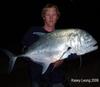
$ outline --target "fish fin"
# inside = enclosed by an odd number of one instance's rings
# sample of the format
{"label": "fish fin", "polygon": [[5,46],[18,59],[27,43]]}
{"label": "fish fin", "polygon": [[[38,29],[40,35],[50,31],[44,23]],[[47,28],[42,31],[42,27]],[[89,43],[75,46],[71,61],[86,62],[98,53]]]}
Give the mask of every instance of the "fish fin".
{"label": "fish fin", "polygon": [[44,74],[47,70],[50,64],[51,63],[44,63],[42,64],[43,66],[42,74]]}
{"label": "fish fin", "polygon": [[62,59],[68,58],[69,55],[71,55],[70,51],[68,51],[64,53],[61,58]]}
{"label": "fish fin", "polygon": [[11,58],[10,59],[9,64],[8,73],[10,73],[13,69],[15,62],[17,58],[18,57],[13,57]]}
{"label": "fish fin", "polygon": [[65,50],[65,51],[60,58],[60,59],[64,59],[69,57],[68,56],[71,54],[71,47],[67,47],[69,48]]}
{"label": "fish fin", "polygon": [[9,74],[12,70],[14,66],[15,62],[17,58],[14,54],[6,49],[4,49],[0,48],[0,50],[6,54],[9,58],[9,63],[8,72]]}

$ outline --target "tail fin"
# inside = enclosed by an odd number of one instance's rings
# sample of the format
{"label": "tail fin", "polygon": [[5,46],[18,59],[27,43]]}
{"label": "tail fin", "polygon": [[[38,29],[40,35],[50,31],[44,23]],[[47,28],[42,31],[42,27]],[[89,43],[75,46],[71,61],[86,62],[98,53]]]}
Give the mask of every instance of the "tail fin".
{"label": "tail fin", "polygon": [[9,58],[9,63],[8,72],[9,74],[12,70],[14,66],[15,62],[17,58],[17,56],[16,56],[12,53],[9,51],[5,49],[1,49],[0,47],[0,50],[6,54]]}

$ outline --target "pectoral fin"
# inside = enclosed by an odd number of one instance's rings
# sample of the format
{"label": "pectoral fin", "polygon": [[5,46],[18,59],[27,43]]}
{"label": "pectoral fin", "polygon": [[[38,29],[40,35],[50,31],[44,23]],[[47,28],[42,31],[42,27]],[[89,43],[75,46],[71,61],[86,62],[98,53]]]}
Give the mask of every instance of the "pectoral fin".
{"label": "pectoral fin", "polygon": [[44,74],[47,70],[50,64],[51,63],[44,63],[42,64],[43,66],[42,74]]}
{"label": "pectoral fin", "polygon": [[71,53],[71,48],[69,47],[63,54],[60,59],[63,59],[68,58],[68,57]]}

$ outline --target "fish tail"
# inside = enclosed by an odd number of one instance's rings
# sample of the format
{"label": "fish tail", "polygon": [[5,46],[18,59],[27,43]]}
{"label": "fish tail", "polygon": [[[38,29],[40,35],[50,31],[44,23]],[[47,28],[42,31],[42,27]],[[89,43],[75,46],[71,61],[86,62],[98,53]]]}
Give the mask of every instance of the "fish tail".
{"label": "fish tail", "polygon": [[18,57],[16,56],[11,52],[6,49],[1,49],[0,47],[0,50],[6,54],[9,58],[9,64],[8,69],[8,73],[12,73],[11,72],[13,69],[15,62]]}

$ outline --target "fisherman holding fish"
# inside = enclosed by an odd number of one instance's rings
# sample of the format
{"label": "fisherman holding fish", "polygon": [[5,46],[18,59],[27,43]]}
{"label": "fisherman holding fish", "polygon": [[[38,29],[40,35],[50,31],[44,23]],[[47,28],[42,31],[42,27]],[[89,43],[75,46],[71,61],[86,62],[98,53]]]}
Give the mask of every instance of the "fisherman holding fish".
{"label": "fisherman holding fish", "polygon": [[[61,67],[59,66],[64,66],[61,64],[65,64],[64,59],[70,59],[71,57],[71,60],[75,58],[75,55],[78,56],[80,56],[90,52],[94,51],[98,49],[98,45],[96,40],[94,39],[92,35],[91,35],[87,32],[85,30],[74,28],[67,29],[55,30],[55,26],[58,19],[60,15],[59,11],[56,5],[48,4],[43,8],[42,15],[44,22],[44,26],[39,28],[39,27],[32,28],[25,36],[24,40],[21,42],[23,42],[24,50],[21,55],[16,55],[8,50],[6,49],[0,49],[3,52],[9,57],[9,60],[8,73],[11,73],[15,65],[16,60],[21,58],[24,59],[29,59],[28,62],[29,66],[28,70],[30,74],[29,74],[32,79],[31,78],[32,83],[32,87],[60,87],[58,86],[63,87],[67,85],[67,87],[69,87],[67,84],[69,83],[65,81],[65,76],[67,79],[66,74],[67,73],[63,71],[67,69],[63,69],[63,67]],[[74,56],[71,55],[75,54]],[[65,84],[62,83],[66,82],[65,83]],[[66,68],[65,66],[64,67],[65,68]],[[55,85],[57,86],[54,86]]]}
{"label": "fisherman holding fish", "polygon": [[[42,10],[41,15],[43,19],[44,25],[43,27],[32,27],[25,35],[22,42],[23,46],[23,50],[25,51],[25,49],[26,49],[32,44],[35,42],[46,33],[49,33],[55,31],[55,26],[60,16],[60,12],[57,6],[53,4],[47,4]],[[41,66],[38,64],[34,64],[36,63],[30,65],[30,71],[33,83],[33,86],[31,87],[34,87],[34,81],[35,77],[37,79],[41,77],[40,74],[41,70]],[[64,79],[63,71],[56,71],[55,73],[54,75],[52,73],[51,73],[54,77],[55,78],[51,78],[56,80],[58,81],[59,80],[63,81],[62,80]],[[54,63],[49,66],[50,70],[48,68],[48,72],[50,72],[54,65],[56,67],[63,63],[63,61],[61,60],[59,61],[58,61]],[[45,79],[46,79],[50,80],[50,76],[46,75],[43,75],[45,76],[41,76]],[[52,85],[50,81],[47,81],[47,83],[45,82],[46,85],[48,82],[48,86],[46,87],[52,87]],[[55,77],[55,75],[56,74],[58,75],[57,79]],[[42,58],[41,59],[42,61]]]}
{"label": "fisherman holding fish", "polygon": [[[70,59],[69,56],[70,54],[71,59],[77,58],[78,56],[83,55],[90,52],[95,50],[98,49],[97,42],[89,33],[84,30],[80,29],[69,29],[55,30],[55,27],[56,23],[60,16],[60,13],[57,6],[52,4],[48,4],[43,8],[42,13],[42,17],[44,22],[44,26],[42,27],[32,27],[32,29],[28,32],[26,34],[23,41],[23,46],[25,53],[16,57],[17,56],[13,57],[13,58],[10,63],[10,71],[13,69],[15,60],[19,57],[28,57],[32,62],[33,63],[29,62],[30,67],[29,65],[30,70],[29,72],[31,76],[30,76],[32,79],[32,87],[36,87],[35,85],[37,84],[35,84],[37,81],[40,86],[41,87],[54,87],[53,84],[55,83],[59,83],[63,86],[60,87],[64,87],[63,83],[65,79],[65,75],[64,70],[58,65],[62,65],[64,61],[64,59]],[[72,54],[75,54],[73,57]],[[26,52],[25,50],[26,48]],[[11,63],[12,61],[12,65]]]}

